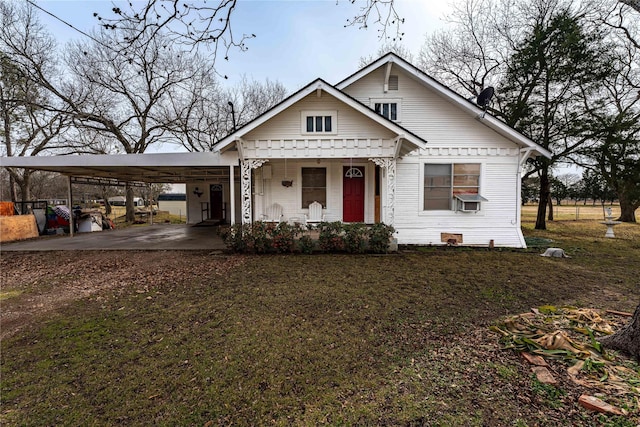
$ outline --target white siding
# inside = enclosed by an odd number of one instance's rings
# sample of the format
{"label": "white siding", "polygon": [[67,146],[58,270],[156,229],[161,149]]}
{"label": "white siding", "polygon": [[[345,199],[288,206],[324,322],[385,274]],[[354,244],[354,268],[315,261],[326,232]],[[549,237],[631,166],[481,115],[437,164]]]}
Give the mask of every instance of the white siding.
{"label": "white siding", "polygon": [[[277,203],[283,207],[284,219],[288,221],[302,221],[309,210],[302,207],[301,188],[301,167],[323,167],[327,169],[327,206],[323,212],[326,216],[326,221],[337,221],[342,219],[342,178],[343,166],[365,166],[365,222],[373,223],[374,209],[373,211],[375,169],[373,164],[369,162],[352,162],[340,160],[329,161],[325,160],[315,161],[287,161],[285,175],[285,164],[283,160],[271,161],[271,179],[262,179],[262,169],[256,169],[254,176],[254,219],[260,220],[267,210],[272,204]],[[281,183],[285,177],[293,182],[292,187],[284,187]]]}
{"label": "white siding", "polygon": [[429,147],[455,147],[459,146],[470,147],[493,147],[514,148],[515,144],[502,137],[460,109],[407,74],[397,66],[393,66],[391,73],[398,75],[399,90],[383,92],[385,65],[344,89],[344,92],[366,105],[370,105],[370,99],[401,99],[401,120],[399,124],[427,141]]}
{"label": "white siding", "polygon": [[[397,91],[384,92],[383,87],[386,65],[350,85],[344,91],[366,105],[370,105],[370,99],[401,99],[401,120],[399,124],[427,141],[427,148],[398,160],[397,167],[395,218],[396,236],[399,244],[425,244],[442,245],[441,233],[463,234],[463,245],[488,245],[492,239],[495,246],[524,247],[524,241],[520,228],[518,182],[519,149],[517,145],[482,124],[478,118],[472,117],[416,80],[394,64],[391,73],[399,76]],[[422,211],[422,170],[424,163],[480,163],[482,167],[480,192],[488,201],[481,204],[481,211],[473,214],[453,211]]]}
{"label": "white siding", "polygon": [[[517,191],[517,157],[445,157],[441,158],[417,157],[398,161],[397,174],[395,227],[398,231],[397,237],[400,244],[425,244],[442,245],[441,233],[450,233],[463,234],[463,244],[468,245],[488,245],[492,239],[495,246],[523,247],[524,243],[520,228]],[[473,213],[450,211],[422,211],[422,177],[421,173],[424,163],[481,163],[481,174],[480,193],[488,200],[481,203],[481,211]]]}
{"label": "white siding", "polygon": [[324,92],[318,97],[315,93],[309,95],[244,136],[243,140],[268,140],[317,138],[317,135],[302,134],[301,112],[306,111],[337,111],[337,134],[336,138],[391,139],[396,136],[390,130],[368,118],[359,112]]}
{"label": "white siding", "polygon": [[[390,73],[398,75],[398,91],[383,92],[385,66],[365,76],[343,90],[368,107],[373,100],[397,100],[400,104],[399,125],[427,141],[426,148],[397,159],[394,223],[399,244],[442,244],[441,233],[463,234],[463,245],[489,245],[492,240],[495,246],[524,247],[524,241],[520,228],[518,182],[518,173],[520,153],[518,145],[483,125],[480,117],[473,117],[395,65]],[[396,134],[325,92],[313,92],[242,137],[242,153],[248,158],[270,159],[271,179],[263,179],[261,167],[254,171],[253,190],[253,218],[258,220],[274,202],[282,206],[285,219],[302,221],[308,210],[301,207],[301,167],[327,167],[327,206],[325,212],[327,220],[340,220],[342,216],[342,166],[348,164],[365,166],[365,222],[374,222],[374,165],[368,157],[388,157]],[[480,194],[487,199],[476,214],[450,211],[423,211],[422,206],[422,171],[425,163],[481,163]],[[303,132],[303,111],[336,113],[334,133],[327,135],[307,134]],[[190,223],[194,211],[199,218],[199,200],[189,199]],[[386,182],[382,182],[382,211],[386,210]],[[284,178],[292,180],[292,187],[284,187],[281,183]],[[326,144],[341,144],[339,148],[328,150]],[[235,198],[240,199],[239,188]]]}

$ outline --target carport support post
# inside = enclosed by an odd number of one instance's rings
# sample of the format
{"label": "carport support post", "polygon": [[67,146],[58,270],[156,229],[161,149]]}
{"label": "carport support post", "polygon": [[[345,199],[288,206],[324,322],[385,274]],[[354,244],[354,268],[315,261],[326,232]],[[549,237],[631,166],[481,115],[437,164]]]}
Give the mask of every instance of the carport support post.
{"label": "carport support post", "polygon": [[230,165],[230,224],[231,226],[235,225],[235,184],[234,169],[234,165]]}
{"label": "carport support post", "polygon": [[67,179],[68,177],[67,185],[68,193],[69,207],[68,205],[70,215],[69,216],[70,237],[74,236],[75,221],[72,203],[72,176],[68,176]]}
{"label": "carport support post", "polygon": [[[149,209],[150,225],[153,225],[153,205],[152,200],[149,196]],[[151,184],[149,183],[147,188],[148,192],[149,193],[147,193],[150,197],[152,193],[151,188]]]}

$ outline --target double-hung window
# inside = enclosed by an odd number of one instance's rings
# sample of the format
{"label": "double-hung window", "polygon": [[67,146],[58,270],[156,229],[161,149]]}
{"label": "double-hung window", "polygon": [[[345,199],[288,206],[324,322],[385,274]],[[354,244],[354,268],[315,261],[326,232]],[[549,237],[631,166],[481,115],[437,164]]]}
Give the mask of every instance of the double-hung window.
{"label": "double-hung window", "polygon": [[401,118],[401,99],[371,99],[370,102],[371,108],[378,114],[390,120],[399,122]]}
{"label": "double-hung window", "polygon": [[434,210],[447,210],[476,211],[480,209],[480,201],[487,201],[480,196],[480,163],[456,163],[454,164],[424,164],[423,201],[423,210],[427,211]]}
{"label": "double-hung window", "polygon": [[327,206],[326,199],[326,168],[320,167],[303,167],[301,171],[302,179],[301,178],[302,184],[301,186],[302,190],[302,208],[308,208],[310,204],[316,201],[322,204],[323,208]]}
{"label": "double-hung window", "polygon": [[303,134],[337,134],[337,111],[303,111],[301,119],[302,123],[301,130]]}

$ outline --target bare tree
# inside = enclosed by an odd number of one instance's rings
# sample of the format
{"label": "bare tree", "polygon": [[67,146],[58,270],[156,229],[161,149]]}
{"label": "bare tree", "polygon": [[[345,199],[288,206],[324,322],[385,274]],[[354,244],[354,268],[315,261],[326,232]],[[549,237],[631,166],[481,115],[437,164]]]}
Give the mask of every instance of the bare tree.
{"label": "bare tree", "polygon": [[213,151],[215,145],[218,141],[265,112],[284,99],[287,90],[280,82],[267,80],[263,82],[248,80],[245,75],[238,85],[229,89],[219,87],[214,81],[193,92],[184,92],[175,97],[172,104],[176,111],[175,115],[177,118],[173,123],[172,133],[179,139],[184,147],[190,151]]}
{"label": "bare tree", "polygon": [[505,72],[507,60],[518,44],[517,31],[525,24],[521,22],[524,12],[517,5],[498,0],[470,0],[454,4],[452,13],[446,18],[449,23],[447,28],[437,31],[427,37],[418,57],[418,66],[464,96],[477,96],[485,87],[497,85]]}
{"label": "bare tree", "polygon": [[378,48],[375,55],[364,56],[360,57],[359,62],[359,68],[363,68],[380,57],[390,52],[394,53],[404,59],[411,63],[415,62],[414,61],[414,56],[408,48],[399,41],[394,41],[396,42],[385,43]]}
{"label": "bare tree", "polygon": [[640,12],[640,0],[620,0],[620,2],[626,5],[627,5],[637,11]]}
{"label": "bare tree", "polygon": [[[214,64],[219,54],[227,61],[232,50],[247,51],[247,40],[255,38],[257,34],[235,33],[232,24],[235,11],[239,5],[238,0],[213,0],[209,2],[202,2],[171,0],[152,0],[145,2],[128,2],[128,8],[112,7],[112,16],[93,14],[103,28],[114,30],[124,30],[120,37],[116,38],[114,47],[125,52],[132,44],[161,35],[191,51],[203,47],[208,50]],[[401,25],[405,20],[399,16],[395,6],[395,0],[366,0],[357,2],[353,0],[343,0],[359,8],[345,23],[344,27],[353,26],[363,30],[372,27],[377,28],[381,40],[396,42],[402,39]]]}
{"label": "bare tree", "polygon": [[[120,32],[103,31],[94,35],[94,41],[73,44],[67,55],[67,64],[73,76],[73,85],[67,92],[74,110],[72,117],[77,128],[89,131],[89,135],[103,142],[107,139],[117,146],[117,151],[129,154],[145,152],[152,145],[176,142],[169,130],[174,122],[179,120],[171,103],[182,93],[195,93],[198,88],[202,88],[210,69],[208,62],[196,54],[176,51],[169,40],[156,33],[154,37],[132,43],[126,55],[111,48]],[[133,198],[132,190],[129,186],[127,193],[127,220],[134,221]],[[74,151],[87,150],[86,141],[81,141]]]}
{"label": "bare tree", "polygon": [[235,117],[233,127],[238,128],[243,126],[258,116],[267,111],[280,102],[285,98],[287,91],[283,84],[277,81],[272,81],[268,79],[263,82],[252,80],[248,80],[246,76],[243,76],[239,84],[228,90],[224,96],[228,97],[233,104]]}
{"label": "bare tree", "polygon": [[[38,68],[50,75],[56,73],[54,57],[55,43],[38,20],[31,7],[3,1],[0,5],[0,120],[3,126],[0,135],[2,139],[2,154],[8,156],[36,156],[55,148],[54,144],[69,125],[69,118],[58,111],[48,91],[42,87],[25,66],[15,55],[14,46],[20,46],[32,59]],[[8,168],[10,196],[14,203],[18,198],[18,186],[22,201],[31,199],[30,182],[33,171],[24,169]]]}

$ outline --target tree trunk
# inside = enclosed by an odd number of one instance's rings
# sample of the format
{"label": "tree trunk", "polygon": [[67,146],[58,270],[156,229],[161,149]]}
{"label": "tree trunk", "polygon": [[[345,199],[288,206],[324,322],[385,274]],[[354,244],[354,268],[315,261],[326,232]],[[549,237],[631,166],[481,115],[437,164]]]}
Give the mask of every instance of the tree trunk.
{"label": "tree trunk", "polygon": [[126,203],[125,201],[126,209],[126,222],[135,222],[135,214],[133,202],[134,195],[133,191],[133,187],[127,182],[126,187]]}
{"label": "tree trunk", "polygon": [[30,186],[29,188],[30,180],[30,173],[28,173],[25,169],[25,171],[22,178],[19,183],[21,195],[21,199],[23,202],[26,201],[30,201],[31,197]]}
{"label": "tree trunk", "polygon": [[635,210],[639,207],[633,205],[624,193],[619,193],[619,199],[621,211],[621,214],[618,220],[624,222],[636,223]]}
{"label": "tree trunk", "polygon": [[112,208],[108,200],[108,198],[103,198],[104,202],[105,210],[105,214],[106,216],[110,216],[112,213]]}
{"label": "tree trunk", "polygon": [[640,303],[636,308],[632,318],[630,322],[614,334],[599,339],[599,342],[604,346],[611,349],[618,350],[635,358],[640,363]]}
{"label": "tree trunk", "polygon": [[553,199],[551,196],[551,194],[549,194],[548,205],[548,215],[547,219],[550,221],[553,221],[554,219],[553,203]]}
{"label": "tree trunk", "polygon": [[10,174],[9,177],[9,185],[11,203],[12,201],[14,204],[18,202],[17,187],[16,182],[12,174]]}
{"label": "tree trunk", "polygon": [[550,182],[548,174],[548,168],[546,165],[541,168],[540,185],[539,202],[537,216],[536,220],[535,229],[546,230],[546,210],[550,195]]}

